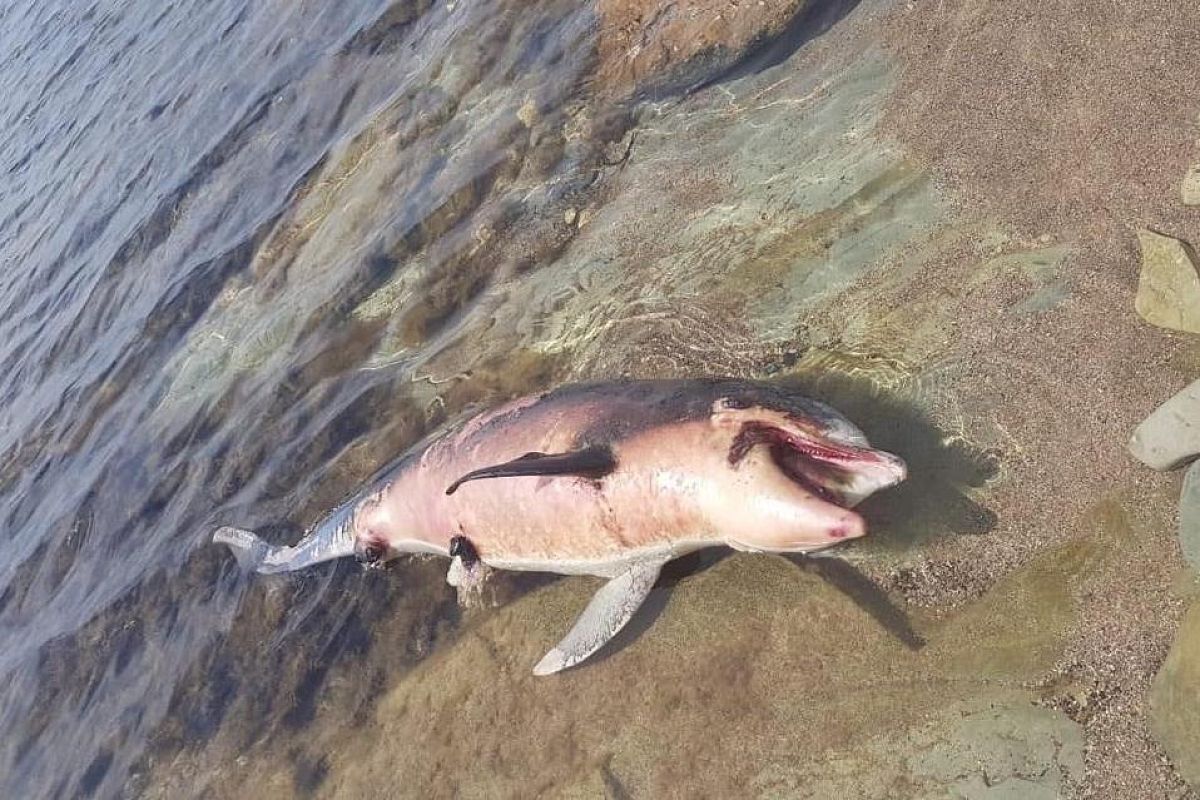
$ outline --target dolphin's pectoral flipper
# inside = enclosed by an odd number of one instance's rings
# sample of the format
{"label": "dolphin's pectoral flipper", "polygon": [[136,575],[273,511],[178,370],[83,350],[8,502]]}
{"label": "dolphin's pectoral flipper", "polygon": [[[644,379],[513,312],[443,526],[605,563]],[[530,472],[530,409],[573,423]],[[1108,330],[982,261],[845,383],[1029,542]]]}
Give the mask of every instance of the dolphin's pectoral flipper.
{"label": "dolphin's pectoral flipper", "polygon": [[480,558],[477,550],[466,536],[452,536],[449,552],[451,563],[446,576],[447,583],[458,590],[458,597],[460,605],[467,607],[478,605],[482,588],[492,572]]}
{"label": "dolphin's pectoral flipper", "polygon": [[476,548],[466,536],[459,535],[451,538],[449,550],[449,555],[452,559],[457,558],[461,559],[463,566],[467,568],[472,568],[480,561]]}
{"label": "dolphin's pectoral flipper", "polygon": [[570,475],[599,478],[611,472],[616,467],[616,459],[608,446],[592,446],[568,453],[552,454],[530,452],[508,462],[471,471],[452,483],[446,490],[447,495],[453,494],[463,483],[478,479],[503,477]]}
{"label": "dolphin's pectoral flipper", "polygon": [[579,663],[599,649],[624,627],[643,603],[653,587],[667,559],[638,562],[625,572],[612,579],[595,594],[568,634],[542,658],[533,670],[535,675],[549,675]]}

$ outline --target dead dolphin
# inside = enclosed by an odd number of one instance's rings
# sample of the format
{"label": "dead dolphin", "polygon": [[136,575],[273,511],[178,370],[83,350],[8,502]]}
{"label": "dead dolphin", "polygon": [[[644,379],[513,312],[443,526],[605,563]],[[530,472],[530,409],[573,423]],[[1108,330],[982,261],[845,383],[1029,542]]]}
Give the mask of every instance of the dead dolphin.
{"label": "dead dolphin", "polygon": [[812,552],[865,534],[864,521],[851,508],[868,495],[903,480],[906,466],[899,457],[871,448],[862,432],[832,408],[772,384],[739,379],[637,381],[570,386],[512,401],[438,435],[385,470],[360,493],[341,505],[294,547],[272,547],[247,530],[223,527],[212,538],[230,546],[243,564],[261,573],[284,572],[353,553],[364,564],[377,564],[401,554],[434,553],[452,558],[448,580],[455,586],[475,580],[483,566],[500,569],[595,575],[611,579],[592,599],[572,629],[534,668],[537,675],[553,673],[583,661],[617,633],[643,603],[666,561],[715,544],[759,552]]}

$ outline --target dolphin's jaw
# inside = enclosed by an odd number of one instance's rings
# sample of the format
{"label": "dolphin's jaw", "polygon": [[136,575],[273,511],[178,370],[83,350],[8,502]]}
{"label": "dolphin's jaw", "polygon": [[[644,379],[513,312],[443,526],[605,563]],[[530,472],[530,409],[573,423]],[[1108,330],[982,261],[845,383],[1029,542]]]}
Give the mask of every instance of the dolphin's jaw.
{"label": "dolphin's jaw", "polygon": [[903,460],[892,454],[865,446],[813,435],[795,426],[784,427],[770,422],[749,421],[743,424],[730,449],[728,459],[731,465],[736,466],[751,448],[760,444],[768,446],[773,462],[790,480],[815,496],[842,508],[852,508],[872,493],[899,483],[906,477],[907,469]]}

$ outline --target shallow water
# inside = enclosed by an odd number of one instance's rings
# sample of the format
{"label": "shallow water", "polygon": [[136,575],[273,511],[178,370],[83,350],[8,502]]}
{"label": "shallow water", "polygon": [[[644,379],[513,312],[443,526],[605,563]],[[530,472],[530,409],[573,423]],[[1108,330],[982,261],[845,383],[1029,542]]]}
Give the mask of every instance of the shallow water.
{"label": "shallow water", "polygon": [[[915,555],[940,543],[996,536],[995,492],[1019,494],[1023,448],[994,400],[955,390],[975,366],[944,346],[980,292],[1003,285],[1013,296],[1005,321],[1051,312],[1073,297],[1059,270],[1070,247],[1021,240],[984,222],[957,220],[928,172],[880,127],[897,68],[880,49],[835,38],[867,13],[854,2],[817,2],[778,32],[630,76],[606,62],[613,4],[413,2],[17,4],[0,12],[0,172],[0,403],[0,633],[0,796],[375,796],[661,796],[751,791],[760,797],[885,796],[896,785],[951,786],[980,762],[1011,789],[1054,766],[1054,791],[1082,781],[1082,745],[1077,725],[1031,689],[1056,662],[1075,621],[1075,588],[1112,567],[1126,528],[1118,500],[1099,506],[1111,532],[1084,546],[1051,542],[1042,561],[985,586],[978,574],[933,581]],[[850,550],[847,566],[704,555],[672,570],[639,619],[595,664],[540,683],[527,673],[595,588],[589,581],[499,575],[482,609],[460,609],[437,561],[411,561],[377,572],[332,562],[293,576],[247,577],[208,536],[221,523],[256,529],[272,541],[291,542],[373,472],[430,432],[480,406],[574,379],[705,374],[775,377],[830,401],[915,468],[908,483],[867,506],[873,537]],[[966,238],[978,243],[977,268],[947,279],[944,292],[905,294],[917,273]],[[924,753],[895,763],[895,736]],[[1030,733],[1019,748],[1005,726]],[[970,758],[943,743],[968,741]]]}

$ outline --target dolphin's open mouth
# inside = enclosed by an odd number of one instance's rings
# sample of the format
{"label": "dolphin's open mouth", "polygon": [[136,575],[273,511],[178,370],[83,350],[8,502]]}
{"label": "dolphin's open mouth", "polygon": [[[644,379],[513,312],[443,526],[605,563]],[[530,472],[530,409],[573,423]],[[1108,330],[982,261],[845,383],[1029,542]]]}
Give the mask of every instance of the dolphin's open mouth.
{"label": "dolphin's open mouth", "polygon": [[835,441],[763,422],[746,422],[736,436],[728,456],[730,464],[738,464],[754,446],[767,445],[773,461],[787,477],[817,497],[844,508],[852,508],[872,493],[900,482],[906,477],[906,466],[900,458],[887,452]]}

